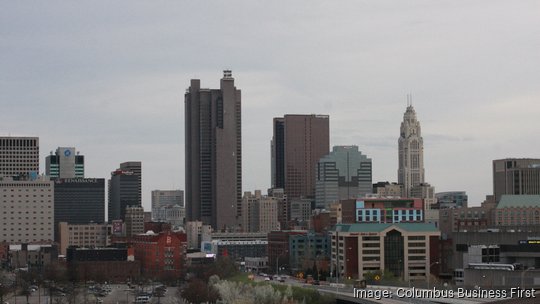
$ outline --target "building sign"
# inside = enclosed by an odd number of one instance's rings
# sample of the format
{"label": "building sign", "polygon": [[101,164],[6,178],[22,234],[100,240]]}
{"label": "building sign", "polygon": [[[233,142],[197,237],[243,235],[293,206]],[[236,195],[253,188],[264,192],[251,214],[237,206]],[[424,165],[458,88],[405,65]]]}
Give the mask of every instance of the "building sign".
{"label": "building sign", "polygon": [[356,209],[363,209],[365,205],[364,201],[362,200],[357,200],[356,203]]}
{"label": "building sign", "polygon": [[112,223],[113,229],[113,233],[118,234],[122,233],[123,229],[122,230],[123,224],[124,223],[120,220],[114,220]]}
{"label": "building sign", "polygon": [[213,249],[213,244],[210,242],[205,242],[207,241],[203,242],[202,242],[201,246],[202,252],[209,254],[215,253]]}
{"label": "building sign", "polygon": [[540,240],[519,240],[518,243],[520,245],[540,245]]}

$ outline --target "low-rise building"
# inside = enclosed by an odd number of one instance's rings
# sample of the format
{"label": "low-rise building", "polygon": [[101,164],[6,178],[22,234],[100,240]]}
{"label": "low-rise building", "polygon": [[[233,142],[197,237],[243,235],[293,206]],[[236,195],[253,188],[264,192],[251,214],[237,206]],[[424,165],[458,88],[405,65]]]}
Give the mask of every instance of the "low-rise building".
{"label": "low-rise building", "polygon": [[157,234],[149,230],[147,233],[137,235],[132,238],[132,242],[134,250],[135,260],[141,261],[141,271],[143,275],[150,277],[169,279],[174,277],[178,278],[185,269],[185,261],[187,245],[187,237],[185,233],[168,231]]}
{"label": "low-rise building", "polygon": [[284,230],[280,231],[273,231],[268,234],[268,255],[270,268],[270,272],[276,272],[279,265],[284,265],[286,270],[290,270],[290,250],[289,252],[290,237],[294,235],[303,235],[307,234],[307,230]]}
{"label": "low-rise building", "polygon": [[497,226],[513,226],[517,227],[519,226],[526,227],[534,225],[540,225],[540,195],[509,195],[503,194],[496,208],[496,213],[495,217]]}
{"label": "low-rise building", "polygon": [[332,242],[331,265],[332,269],[337,271],[338,278],[364,279],[368,273],[383,272],[391,272],[396,277],[405,281],[414,280],[427,280],[431,264],[439,261],[439,254],[432,245],[438,242],[440,233],[433,225],[424,223],[358,223],[354,224],[338,224],[331,233]]}
{"label": "low-rise building", "polygon": [[246,257],[244,261],[245,263],[245,270],[250,272],[257,273],[266,272],[268,269],[268,257]]}
{"label": "low-rise building", "polygon": [[138,261],[129,260],[129,253],[130,249],[126,248],[81,248],[71,247],[67,249],[67,262],[70,270],[77,280],[81,281],[92,280],[98,282],[119,282],[136,281],[140,276],[140,269],[141,263]]}
{"label": "low-rise building", "polygon": [[67,248],[71,246],[93,248],[102,248],[111,245],[110,238],[112,234],[112,224],[99,224],[95,223],[83,224],[69,224],[66,222],[60,222],[58,227],[59,239],[60,255],[67,255]]}
{"label": "low-rise building", "polygon": [[58,260],[58,246],[52,242],[48,244],[21,244],[9,245],[9,258],[8,267],[12,269],[28,268],[29,269],[36,269],[40,270]]}

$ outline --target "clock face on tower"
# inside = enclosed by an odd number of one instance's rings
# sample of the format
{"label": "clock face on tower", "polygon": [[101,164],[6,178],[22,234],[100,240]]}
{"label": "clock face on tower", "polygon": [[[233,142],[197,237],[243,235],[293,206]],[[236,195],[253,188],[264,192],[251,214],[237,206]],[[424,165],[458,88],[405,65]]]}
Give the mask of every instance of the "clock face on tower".
{"label": "clock face on tower", "polygon": [[71,155],[71,151],[69,150],[65,150],[64,153],[65,157],[69,157]]}

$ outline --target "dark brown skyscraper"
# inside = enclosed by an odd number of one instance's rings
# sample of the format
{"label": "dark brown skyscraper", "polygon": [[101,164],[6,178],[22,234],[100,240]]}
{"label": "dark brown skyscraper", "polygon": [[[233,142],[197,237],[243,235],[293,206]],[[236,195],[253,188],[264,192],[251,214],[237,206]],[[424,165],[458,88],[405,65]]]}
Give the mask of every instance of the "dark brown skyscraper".
{"label": "dark brown skyscraper", "polygon": [[284,188],[288,199],[303,197],[313,198],[315,194],[315,171],[316,165],[321,158],[329,153],[329,115],[286,115],[282,118],[274,118],[273,124],[274,132],[272,143],[272,188]]}
{"label": "dark brown skyscraper", "polygon": [[241,217],[242,188],[241,111],[241,91],[235,88],[231,72],[226,70],[220,84],[220,89],[206,89],[200,88],[200,80],[192,79],[191,84],[185,95],[185,145],[186,217],[188,221],[200,220],[216,229],[221,230],[231,228],[237,225]]}

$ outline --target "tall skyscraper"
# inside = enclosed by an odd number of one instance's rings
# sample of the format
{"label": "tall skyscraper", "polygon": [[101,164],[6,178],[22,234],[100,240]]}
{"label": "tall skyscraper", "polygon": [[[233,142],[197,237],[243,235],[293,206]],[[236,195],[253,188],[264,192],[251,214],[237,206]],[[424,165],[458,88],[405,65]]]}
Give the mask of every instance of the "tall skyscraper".
{"label": "tall skyscraper", "polygon": [[200,87],[200,80],[192,78],[191,83],[185,95],[185,131],[186,213],[187,221],[201,221],[205,224],[209,224],[215,229],[220,230],[229,229],[237,226],[241,222],[242,182],[241,108],[241,91],[234,86],[234,79],[230,70],[226,70],[220,82],[220,89],[205,89]]}
{"label": "tall skyscraper", "polygon": [[111,173],[111,179],[109,180],[108,207],[108,222],[112,222],[114,220],[121,220],[125,221],[126,208],[131,206],[140,207],[141,205],[141,198],[139,190],[139,177],[130,171],[123,171],[119,169]]}
{"label": "tall skyscraper", "polygon": [[421,131],[420,122],[417,120],[416,113],[412,105],[408,105],[400,129],[400,136],[398,141],[399,145],[399,158],[398,183],[402,184],[404,188],[404,193],[405,197],[410,197],[411,193],[411,188],[424,183],[425,175],[423,157],[423,139],[421,135]]}
{"label": "tall skyscraper", "polygon": [[142,205],[142,162],[138,161],[127,161],[129,162],[124,162],[120,164],[120,168],[119,169],[125,172],[131,172],[134,174],[133,175],[137,176],[138,182],[138,191],[139,203],[138,201],[139,206]]}
{"label": "tall skyscraper", "polygon": [[274,132],[271,145],[272,165],[272,188],[279,188],[283,187],[288,198],[290,199],[303,197],[306,198],[315,198],[315,168],[320,158],[329,153],[329,115],[286,115],[282,118],[274,118]]}
{"label": "tall skyscraper", "polygon": [[520,159],[516,158],[506,158],[506,159],[493,160],[493,189],[496,201],[499,202],[503,194],[526,195],[540,194],[540,159],[524,158]]}
{"label": "tall skyscraper", "polygon": [[59,241],[58,226],[59,222],[66,222],[70,224],[105,223],[105,179],[101,178],[55,178],[54,181],[54,227],[56,240]]}
{"label": "tall skyscraper", "polygon": [[46,157],[46,175],[52,178],[84,178],[84,156],[79,154],[74,147],[58,147],[55,153],[51,153],[50,155]]}
{"label": "tall skyscraper", "polygon": [[316,208],[325,209],[329,210],[330,204],[333,202],[346,199],[352,199],[363,196],[372,192],[372,163],[370,158],[363,154],[358,150],[358,146],[334,146],[331,153],[321,158],[316,167]]}
{"label": "tall skyscraper", "polygon": [[0,137],[0,176],[10,176],[27,175],[33,173],[37,175],[39,172],[39,137]]}

